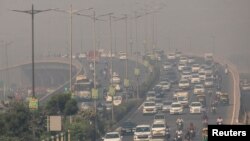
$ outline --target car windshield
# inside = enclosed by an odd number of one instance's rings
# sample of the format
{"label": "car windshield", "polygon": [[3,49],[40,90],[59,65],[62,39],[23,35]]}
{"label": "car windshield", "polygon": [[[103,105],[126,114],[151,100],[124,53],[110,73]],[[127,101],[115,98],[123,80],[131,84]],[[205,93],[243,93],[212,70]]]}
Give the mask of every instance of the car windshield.
{"label": "car windshield", "polygon": [[211,78],[208,78],[205,80],[210,82],[214,80]]}
{"label": "car windshield", "polygon": [[191,106],[198,107],[202,105],[199,103],[192,103]]}
{"label": "car windshield", "polygon": [[185,97],[178,97],[178,99],[177,97],[178,101],[184,101],[188,99]]}
{"label": "car windshield", "polygon": [[136,132],[150,132],[150,128],[148,127],[137,127],[136,130]]}
{"label": "car windshield", "polygon": [[123,122],[122,125],[122,127],[134,127],[136,125],[134,123],[130,122]]}
{"label": "car windshield", "polygon": [[108,139],[115,138],[119,138],[119,135],[115,133],[113,134],[106,134],[105,138]]}
{"label": "car windshield", "polygon": [[155,106],[155,103],[151,102],[153,103],[148,103],[150,102],[146,103],[145,102],[144,106]]}
{"label": "car windshield", "polygon": [[181,105],[179,104],[173,104],[170,106],[176,108],[174,107],[178,108],[176,107],[181,107]]}
{"label": "car windshield", "polygon": [[165,102],[162,104],[167,105],[171,105],[172,102]]}
{"label": "car windshield", "polygon": [[195,88],[204,88],[200,85],[196,85]]}
{"label": "car windshield", "polygon": [[180,83],[188,83],[188,80],[181,80]]}
{"label": "car windshield", "polygon": [[153,124],[152,128],[164,128],[166,126],[163,124]]}
{"label": "car windshield", "polygon": [[165,116],[163,115],[155,115],[154,119],[165,119]]}

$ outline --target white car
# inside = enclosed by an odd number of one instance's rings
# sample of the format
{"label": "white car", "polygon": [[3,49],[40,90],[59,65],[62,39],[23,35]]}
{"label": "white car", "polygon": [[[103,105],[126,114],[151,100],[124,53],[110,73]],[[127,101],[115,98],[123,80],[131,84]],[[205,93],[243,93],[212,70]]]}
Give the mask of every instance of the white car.
{"label": "white car", "polygon": [[191,72],[183,72],[181,75],[181,79],[185,79],[189,80],[193,77],[192,76]]}
{"label": "white car", "polygon": [[151,133],[151,126],[149,125],[137,125],[135,129],[134,135],[133,139],[134,137],[134,141],[141,141],[150,140],[152,138]]}
{"label": "white car", "polygon": [[205,72],[204,71],[200,71],[199,74],[200,80],[203,81],[205,80],[206,76]]}
{"label": "white car", "polygon": [[195,95],[196,93],[196,95],[205,93],[205,89],[203,85],[202,84],[198,84],[194,86],[194,90],[193,91]]}
{"label": "white car", "polygon": [[118,53],[118,55],[120,60],[126,60],[127,58],[127,56],[125,52],[121,51]]}
{"label": "white car", "polygon": [[102,138],[103,140],[104,141],[122,141],[122,136],[118,133],[120,132],[109,132],[104,135],[106,136]]}
{"label": "white car", "polygon": [[168,70],[172,68],[172,64],[170,62],[166,62],[163,66],[163,70]]}
{"label": "white car", "polygon": [[171,86],[171,84],[169,82],[165,81],[161,81],[160,83],[162,91],[163,90],[170,90]]}
{"label": "white car", "polygon": [[156,107],[156,105],[154,101],[145,101],[143,105],[143,114],[155,114],[157,112]]}
{"label": "white car", "polygon": [[162,110],[163,105],[162,100],[157,98],[155,101],[156,107],[157,112],[158,111]]}
{"label": "white car", "polygon": [[82,59],[87,57],[85,53],[80,53],[78,57],[78,58]]}
{"label": "white car", "polygon": [[183,105],[182,107],[181,103],[177,102],[173,102],[171,105],[170,112],[170,114],[182,114],[183,112]]}
{"label": "white car", "polygon": [[202,111],[202,106],[201,102],[192,102],[189,107],[190,109],[190,113],[192,114],[197,113],[201,113]]}
{"label": "white car", "polygon": [[188,58],[183,56],[181,58],[180,56],[179,63],[187,64],[188,62]]}
{"label": "white car", "polygon": [[115,84],[119,84],[121,81],[120,77],[114,76],[113,76],[110,81],[111,82],[114,84],[115,82]]}
{"label": "white car", "polygon": [[152,137],[165,137],[166,133],[166,123],[162,121],[154,121],[151,128]]}
{"label": "white car", "polygon": [[198,64],[193,64],[192,67],[192,72],[196,72],[195,73],[199,72],[200,68],[200,65]]}
{"label": "white car", "polygon": [[156,121],[161,122],[162,122],[166,123],[166,119],[165,114],[156,114],[154,117],[153,123],[154,122],[158,122]]}
{"label": "white car", "polygon": [[163,102],[162,111],[165,112],[169,112],[171,107],[172,101],[165,101]]}
{"label": "white car", "polygon": [[178,70],[180,71],[184,70],[182,69],[187,65],[184,63],[179,63],[178,66]]}
{"label": "white car", "polygon": [[205,70],[205,74],[213,74],[213,69],[210,67],[206,66],[204,70]]}
{"label": "white car", "polygon": [[181,79],[179,82],[178,86],[180,87],[178,88],[185,89],[186,89],[190,87],[190,85],[189,80],[185,79]]}
{"label": "white car", "polygon": [[176,58],[176,57],[175,53],[170,53],[167,55],[167,59],[170,60],[175,60]]}
{"label": "white car", "polygon": [[204,82],[205,87],[213,87],[214,82],[213,84],[213,78],[206,78]]}
{"label": "white car", "polygon": [[156,95],[155,91],[148,91],[148,92],[146,96],[146,100],[149,101],[155,101],[156,99]]}
{"label": "white car", "polygon": [[193,74],[191,80],[192,85],[193,84],[197,84],[200,83],[200,79],[199,74]]}
{"label": "white car", "polygon": [[191,57],[188,57],[188,62],[189,64],[193,64],[195,62],[195,58],[193,56],[189,56]]}

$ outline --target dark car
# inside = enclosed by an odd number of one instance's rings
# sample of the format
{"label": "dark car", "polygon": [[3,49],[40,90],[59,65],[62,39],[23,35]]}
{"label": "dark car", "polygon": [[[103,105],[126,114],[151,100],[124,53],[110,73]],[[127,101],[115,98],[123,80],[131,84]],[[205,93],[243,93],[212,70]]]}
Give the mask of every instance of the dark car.
{"label": "dark car", "polygon": [[122,123],[121,126],[121,135],[130,135],[134,133],[135,127],[138,126],[134,123],[129,121],[126,121]]}

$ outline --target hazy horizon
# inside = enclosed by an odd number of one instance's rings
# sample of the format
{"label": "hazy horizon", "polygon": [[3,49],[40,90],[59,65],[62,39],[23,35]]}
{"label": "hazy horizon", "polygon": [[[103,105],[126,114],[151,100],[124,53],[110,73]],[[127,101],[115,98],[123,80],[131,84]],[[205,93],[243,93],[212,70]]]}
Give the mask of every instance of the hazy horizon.
{"label": "hazy horizon", "polygon": [[[156,30],[155,35],[155,39],[157,36],[157,47],[164,49],[164,51],[172,51],[176,49],[180,49],[184,52],[197,52],[201,53],[208,52],[215,52],[216,55],[225,56],[228,58],[237,58],[239,67],[247,67],[243,69],[248,69],[250,57],[248,58],[250,41],[250,1],[246,0],[159,0],[77,0],[73,1],[69,0],[0,0],[0,41],[13,42],[8,48],[9,65],[16,64],[28,59],[30,60],[31,50],[31,16],[27,14],[14,12],[10,10],[30,10],[32,2],[35,8],[40,10],[54,8],[69,10],[71,3],[74,9],[81,9],[93,7],[96,11],[97,15],[113,12],[119,17],[124,14],[134,15],[134,11],[139,11],[141,14],[146,7],[158,7],[165,6],[162,10],[156,14],[155,19]],[[37,57],[40,54],[48,54],[48,52],[61,52],[65,53],[69,47],[69,14],[52,11],[49,11],[35,15],[35,52]],[[92,23],[90,19],[78,16],[73,16],[73,53],[79,52],[81,49],[86,50],[91,49],[92,45]],[[143,42],[147,36],[149,49],[152,45],[152,14],[138,19],[138,47],[143,53]],[[117,21],[113,27],[113,47],[115,47],[115,39],[117,51],[125,49],[125,30],[124,21]],[[100,41],[100,48],[109,49],[110,44],[109,33],[109,23],[98,21],[96,26],[97,28],[97,40]],[[133,42],[133,47],[135,51],[135,21],[129,21],[129,40],[132,32]],[[6,65],[5,51],[2,43],[0,43],[0,67]],[[91,12],[82,12],[82,13],[91,14]],[[114,31],[116,25],[116,38]],[[103,17],[103,19],[108,19],[108,17]],[[247,56],[241,58],[239,56]],[[146,37],[145,33],[148,33]]]}

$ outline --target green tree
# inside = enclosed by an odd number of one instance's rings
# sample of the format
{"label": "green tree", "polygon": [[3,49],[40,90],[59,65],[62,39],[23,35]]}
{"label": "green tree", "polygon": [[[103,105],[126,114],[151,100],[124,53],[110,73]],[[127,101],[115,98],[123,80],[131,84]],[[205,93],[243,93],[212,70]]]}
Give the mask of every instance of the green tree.
{"label": "green tree", "polygon": [[[63,112],[72,113],[70,112],[76,113],[75,110],[79,110],[75,107],[76,105],[74,101],[68,102],[71,100],[72,100],[70,94],[57,94],[59,95],[55,95],[51,97],[51,98],[46,104],[45,108],[48,114],[50,115],[54,114],[52,115],[57,115],[66,114]],[[67,109],[68,110],[64,110],[66,109],[66,103],[69,102],[68,106]],[[74,107],[69,107],[72,106]]]}
{"label": "green tree", "polygon": [[1,128],[0,132],[0,140],[3,141],[17,141],[15,140],[21,141],[25,141],[29,140],[36,141],[32,133],[34,133],[31,131],[35,131],[31,129],[32,123],[32,114],[26,104],[21,102],[12,102],[6,110],[6,112],[0,115],[0,124]]}
{"label": "green tree", "polygon": [[91,141],[94,135],[94,125],[89,121],[82,118],[78,118],[76,121],[71,124],[69,128],[71,132],[72,140],[83,141]]}
{"label": "green tree", "polygon": [[64,113],[66,115],[72,115],[76,114],[78,110],[77,101],[73,99],[72,99],[68,101],[67,102],[65,106]]}

